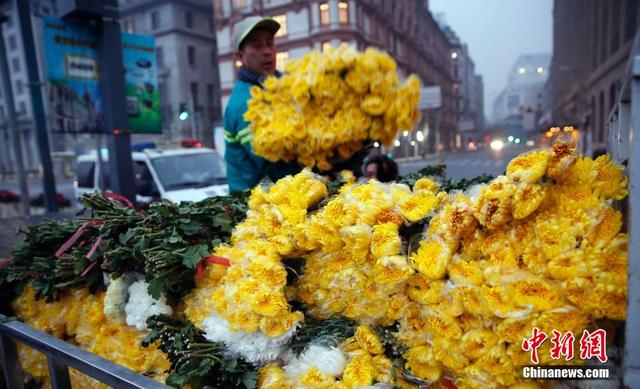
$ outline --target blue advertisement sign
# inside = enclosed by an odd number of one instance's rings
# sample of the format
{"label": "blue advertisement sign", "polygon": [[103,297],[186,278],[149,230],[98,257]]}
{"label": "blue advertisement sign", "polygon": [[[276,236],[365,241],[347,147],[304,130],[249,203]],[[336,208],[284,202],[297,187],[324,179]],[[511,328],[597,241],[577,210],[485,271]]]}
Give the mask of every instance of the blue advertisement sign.
{"label": "blue advertisement sign", "polygon": [[[89,133],[104,132],[104,114],[99,84],[100,70],[96,48],[97,43],[95,34],[88,29],[53,17],[43,16],[46,74],[49,84],[49,103],[53,124],[52,131],[70,133]],[[155,38],[147,36],[122,33],[123,57],[127,98],[127,109],[129,117],[129,130],[133,133],[161,133],[160,109],[155,52]]]}
{"label": "blue advertisement sign", "polygon": [[150,36],[122,33],[123,57],[125,72],[125,79],[127,99],[127,109],[129,117],[129,125],[134,133],[161,133],[160,96],[157,81],[157,66],[155,50],[155,38]]}

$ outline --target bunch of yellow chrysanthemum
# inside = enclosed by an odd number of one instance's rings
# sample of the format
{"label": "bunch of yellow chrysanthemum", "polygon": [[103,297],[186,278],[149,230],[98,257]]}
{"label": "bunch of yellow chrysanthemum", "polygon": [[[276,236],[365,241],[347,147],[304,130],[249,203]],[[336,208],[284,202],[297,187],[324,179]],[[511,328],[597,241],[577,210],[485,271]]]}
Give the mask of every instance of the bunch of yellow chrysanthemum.
{"label": "bunch of yellow chrysanthemum", "polygon": [[[522,341],[531,335],[534,326],[551,336],[551,330],[572,331],[577,338],[593,319],[604,318],[623,320],[625,315],[626,298],[627,236],[620,231],[623,216],[610,205],[610,200],[625,197],[627,180],[620,169],[605,156],[592,160],[575,154],[573,145],[558,142],[551,151],[539,151],[521,155],[510,162],[506,176],[498,177],[470,198],[461,194],[451,194],[431,222],[418,251],[411,256],[410,263],[417,272],[408,282],[406,294],[411,301],[402,312],[398,337],[409,350],[404,354],[408,369],[422,379],[436,382],[447,371],[454,373],[456,384],[466,387],[485,387],[489,385],[511,385],[518,382],[518,367],[530,363],[530,354],[521,350]],[[551,359],[548,340],[539,351],[542,364],[558,364],[564,361]]]}
{"label": "bunch of yellow chrysanthemum", "polygon": [[[13,301],[12,306],[17,315],[28,325],[57,337],[67,339],[82,348],[142,374],[148,375],[163,383],[170,364],[164,355],[154,344],[144,349],[140,344],[146,333],[112,321],[106,318],[103,313],[104,293],[92,294],[86,289],[72,289],[63,294],[58,301],[48,303],[43,300],[36,300],[34,290],[28,286],[19,297]],[[26,371],[36,378],[43,379],[48,375],[43,355],[21,347],[20,358]],[[106,387],[97,381],[72,370],[71,377],[75,385],[82,387]]]}
{"label": "bunch of yellow chrysanthemum", "polygon": [[[275,337],[284,334],[302,320],[302,312],[291,312],[285,293],[287,274],[282,259],[295,256],[298,252],[293,235],[294,230],[305,223],[308,209],[326,196],[327,188],[323,181],[317,178],[310,172],[306,170],[295,176],[289,176],[280,180],[266,191],[260,186],[254,188],[250,197],[247,218],[234,229],[231,240],[232,245],[223,245],[216,248],[213,254],[230,259],[230,266],[220,280],[218,286],[213,286],[220,275],[216,273],[207,273],[213,280],[192,292],[193,300],[187,301],[187,313],[197,325],[204,319],[202,306],[196,307],[191,306],[205,300],[205,307],[213,305],[217,314],[229,323],[233,331],[252,332],[259,330],[268,336]],[[212,292],[209,296],[203,295],[198,289],[208,289]]]}
{"label": "bunch of yellow chrysanthemum", "polygon": [[435,209],[439,201],[435,192],[437,187],[433,181],[425,178],[416,183],[413,193],[405,184],[385,184],[375,181],[349,187],[330,201],[320,210],[309,218],[308,223],[295,230],[294,236],[301,249],[312,250],[305,256],[306,262],[303,276],[297,286],[298,296],[309,308],[314,315],[325,318],[338,314],[366,323],[391,324],[400,318],[400,311],[409,302],[403,290],[406,283],[415,272],[408,262],[399,232],[401,226],[424,219]]}
{"label": "bunch of yellow chrysanthemum", "polygon": [[263,90],[258,87],[252,89],[245,118],[251,125],[253,150],[259,155],[269,160],[296,160],[303,165],[327,170],[332,167],[328,161],[333,157],[349,157],[367,142],[375,141],[390,144],[399,130],[410,130],[419,118],[418,106],[420,83],[416,76],[410,76],[403,85],[397,76],[395,60],[387,54],[371,48],[362,53],[344,43],[336,50],[329,48],[322,53],[314,50],[301,58],[288,62],[285,75],[280,78],[270,77],[265,82]]}

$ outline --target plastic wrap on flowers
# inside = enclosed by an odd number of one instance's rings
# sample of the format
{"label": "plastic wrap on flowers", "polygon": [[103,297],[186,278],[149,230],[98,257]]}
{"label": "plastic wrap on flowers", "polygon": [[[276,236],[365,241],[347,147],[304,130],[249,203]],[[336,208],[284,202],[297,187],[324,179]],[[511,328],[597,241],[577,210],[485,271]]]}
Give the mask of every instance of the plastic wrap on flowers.
{"label": "plastic wrap on flowers", "polygon": [[265,81],[264,90],[254,86],[245,119],[251,123],[253,150],[259,155],[271,161],[283,160],[287,161],[296,160],[303,165],[327,170],[331,168],[329,160],[336,157],[348,158],[366,143],[376,141],[389,145],[399,130],[410,130],[419,118],[418,104],[420,83],[417,77],[412,75],[402,84],[398,78],[395,61],[387,54],[371,48],[362,53],[344,43],[336,50],[329,48],[323,52],[313,51],[300,58],[288,62],[285,75],[280,78],[271,77]]}
{"label": "plastic wrap on flowers", "polygon": [[[106,318],[104,314],[104,293],[92,294],[86,289],[71,289],[65,292],[58,301],[52,302],[37,300],[35,291],[28,286],[22,295],[15,300],[12,305],[17,315],[29,325],[59,338],[64,338],[88,351],[138,372],[143,373],[158,381],[164,382],[169,364],[164,354],[154,346],[144,350],[140,345],[145,333]],[[25,348],[21,353],[21,359],[24,363],[25,370],[40,379],[46,376],[46,366],[43,371],[42,364],[36,362],[41,355]],[[72,379],[82,387],[100,387],[96,381],[80,374],[72,374]]]}

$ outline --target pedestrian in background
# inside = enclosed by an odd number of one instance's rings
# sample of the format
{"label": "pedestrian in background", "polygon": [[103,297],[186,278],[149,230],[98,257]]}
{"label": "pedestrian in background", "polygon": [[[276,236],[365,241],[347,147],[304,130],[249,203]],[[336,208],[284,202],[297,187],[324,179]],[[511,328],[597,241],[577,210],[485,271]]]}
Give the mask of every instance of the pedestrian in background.
{"label": "pedestrian in background", "polygon": [[399,176],[397,163],[387,155],[376,155],[369,158],[365,161],[365,169],[364,177],[367,179],[375,179],[381,182],[388,182],[397,180]]}
{"label": "pedestrian in background", "polygon": [[227,104],[224,115],[225,155],[229,188],[230,192],[238,192],[248,190],[257,185],[263,178],[268,177],[274,182],[278,179],[290,174],[294,174],[302,170],[296,163],[270,162],[254,154],[251,144],[251,130],[248,122],[244,120],[243,115],[248,110],[247,102],[251,98],[250,91],[255,85],[263,89],[264,80],[269,76],[282,76],[276,69],[276,50],[274,36],[281,26],[274,19],[252,16],[244,19],[234,25],[232,36],[232,45],[237,50],[235,59],[243,64],[236,73],[236,80]]}

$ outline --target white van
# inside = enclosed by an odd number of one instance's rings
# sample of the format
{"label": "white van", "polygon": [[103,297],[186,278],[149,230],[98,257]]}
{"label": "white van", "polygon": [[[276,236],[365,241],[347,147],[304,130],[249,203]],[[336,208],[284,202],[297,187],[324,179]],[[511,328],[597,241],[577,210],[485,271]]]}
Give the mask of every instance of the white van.
{"label": "white van", "polygon": [[[172,149],[146,149],[140,152],[132,152],[137,202],[149,202],[158,198],[166,199],[178,203],[182,201],[198,201],[214,196],[227,195],[229,191],[227,183],[226,168],[224,161],[215,150],[207,148],[176,148]],[[96,151],[78,157],[76,169],[77,179],[74,183],[76,197],[99,190],[99,183],[100,171]],[[104,188],[110,189],[109,169],[105,169],[103,177]],[[103,149],[102,160],[106,167],[108,163],[108,153]]]}

